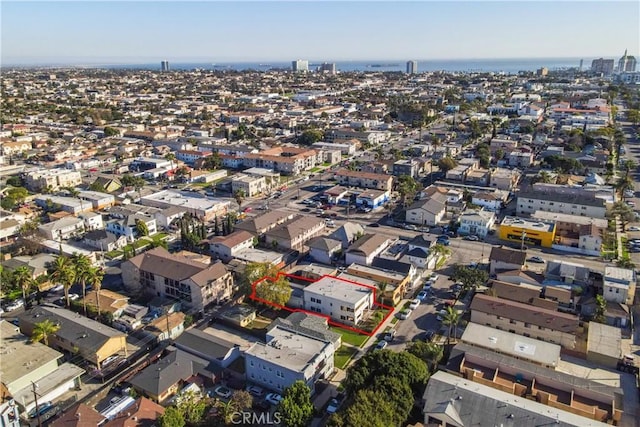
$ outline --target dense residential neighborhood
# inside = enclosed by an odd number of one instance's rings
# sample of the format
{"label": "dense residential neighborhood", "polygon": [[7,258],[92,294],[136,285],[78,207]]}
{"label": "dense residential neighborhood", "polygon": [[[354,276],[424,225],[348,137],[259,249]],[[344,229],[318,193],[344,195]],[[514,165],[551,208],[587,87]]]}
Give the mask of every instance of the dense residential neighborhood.
{"label": "dense residential neighborhood", "polygon": [[0,237],[1,259],[0,426],[200,426],[237,424],[234,414],[253,413],[264,424],[329,426],[400,425],[449,426],[493,425],[636,426],[640,416],[640,350],[638,276],[640,261],[640,168],[640,99],[633,56],[625,54],[621,70],[595,61],[590,71],[579,68],[498,73],[417,72],[417,61],[407,62],[407,72],[341,72],[328,62],[309,72],[308,60],[293,61],[291,70],[246,71],[193,69],[173,72],[165,60],[158,70],[79,68],[3,68],[0,107]]}

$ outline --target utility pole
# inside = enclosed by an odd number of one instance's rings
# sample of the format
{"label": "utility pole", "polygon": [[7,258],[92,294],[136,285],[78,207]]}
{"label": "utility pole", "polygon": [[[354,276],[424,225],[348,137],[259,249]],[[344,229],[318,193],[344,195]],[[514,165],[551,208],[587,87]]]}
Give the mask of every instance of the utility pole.
{"label": "utility pole", "polygon": [[525,239],[527,235],[525,231],[523,229],[521,237],[521,251],[524,251],[524,245]]}
{"label": "utility pole", "polygon": [[37,394],[38,385],[32,381],[31,380],[32,386],[32,391],[34,396],[35,406],[36,416],[37,414],[38,427],[42,427],[41,418],[39,409],[38,398],[38,392]]}

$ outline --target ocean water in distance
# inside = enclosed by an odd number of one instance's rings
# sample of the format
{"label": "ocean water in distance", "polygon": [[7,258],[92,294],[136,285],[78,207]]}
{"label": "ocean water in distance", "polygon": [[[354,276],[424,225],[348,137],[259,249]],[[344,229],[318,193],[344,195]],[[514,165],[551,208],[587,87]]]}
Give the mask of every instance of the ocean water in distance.
{"label": "ocean water in distance", "polygon": [[[445,71],[450,72],[493,72],[515,74],[521,71],[534,71],[542,67],[547,67],[550,71],[571,68],[579,68],[580,58],[553,58],[549,59],[537,58],[535,59],[487,59],[457,60],[426,60],[418,61],[418,73],[425,72]],[[171,71],[200,69],[209,70],[230,70],[241,71],[250,70],[261,71],[291,69],[291,62],[245,62],[191,63],[169,62]],[[344,72],[397,72],[406,70],[406,62],[389,60],[375,61],[336,61],[336,70]],[[160,70],[160,61],[153,64],[99,65],[91,66],[91,68]],[[309,62],[309,70],[315,70],[322,62]],[[590,60],[584,60],[584,64],[590,64]]]}

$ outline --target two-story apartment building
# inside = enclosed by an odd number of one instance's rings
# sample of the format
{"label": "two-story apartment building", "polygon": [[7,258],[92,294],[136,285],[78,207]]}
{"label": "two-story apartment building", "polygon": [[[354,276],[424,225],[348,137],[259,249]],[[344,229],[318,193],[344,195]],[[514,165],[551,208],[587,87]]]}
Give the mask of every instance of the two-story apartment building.
{"label": "two-story apartment building", "polygon": [[434,192],[429,198],[422,200],[418,200],[408,207],[406,211],[406,222],[422,226],[436,226],[442,221],[446,213],[447,205],[447,195],[439,192]]}
{"label": "two-story apartment building", "polygon": [[489,232],[493,228],[496,218],[494,212],[482,210],[477,211],[469,210],[462,213],[460,217],[460,225],[458,232],[463,235],[475,235],[481,238],[486,237]]}
{"label": "two-story apartment building", "polygon": [[352,187],[368,188],[382,190],[391,190],[393,185],[393,177],[389,175],[363,172],[357,171],[353,171],[346,169],[341,169],[335,172],[335,177],[340,185]]}
{"label": "two-story apartment building", "polygon": [[124,285],[132,294],[146,294],[179,300],[188,307],[197,310],[201,310],[209,304],[231,297],[233,290],[233,279],[230,273],[222,263],[218,262],[210,265],[190,259],[184,256],[170,253],[165,249],[158,247],[125,261],[121,266]]}
{"label": "two-story apartment building", "polygon": [[75,235],[82,234],[85,229],[85,225],[82,219],[71,216],[67,216],[46,224],[42,224],[38,226],[38,231],[48,239],[57,241],[61,239],[66,240]]}
{"label": "two-story apartment building", "polygon": [[609,301],[622,304],[632,305],[634,300],[636,284],[636,274],[634,270],[610,266],[605,266],[605,271],[603,277],[603,296],[606,301]]}
{"label": "two-story apartment building", "polygon": [[247,153],[242,159],[244,166],[249,168],[255,167],[271,169],[289,175],[297,175],[304,171],[309,170],[322,163],[322,153],[318,150],[278,146],[256,153]]}
{"label": "two-story apartment building", "polygon": [[315,237],[319,236],[324,232],[326,225],[325,221],[321,218],[297,215],[294,218],[268,231],[264,235],[266,244],[271,245],[275,248],[280,248],[296,250],[302,250],[306,242]]}
{"label": "two-story apartment building", "polygon": [[256,236],[261,236],[267,232],[284,223],[293,219],[295,215],[294,213],[282,210],[273,210],[252,218],[248,218],[240,223],[235,225],[235,230],[244,230]]}
{"label": "two-story apartment building", "polygon": [[543,211],[581,216],[593,218],[606,218],[607,212],[607,200],[601,197],[595,192],[581,191],[567,187],[560,188],[556,187],[545,186],[543,187],[536,187],[531,191],[526,191],[518,193],[517,202],[517,215],[530,215],[538,211]]}
{"label": "two-story apartment building", "polygon": [[303,299],[305,309],[318,314],[329,317],[337,322],[353,326],[359,324],[364,318],[365,313],[373,306],[374,301],[373,299],[374,293],[371,287],[355,283],[339,278],[328,276],[324,276],[323,278],[306,286],[303,291]]}
{"label": "two-story apartment building", "polygon": [[244,230],[238,230],[226,236],[219,236],[212,238],[209,242],[209,246],[212,257],[220,259],[224,262],[228,262],[232,260],[238,252],[254,246],[254,235]]}
{"label": "two-story apartment building", "polygon": [[115,219],[107,221],[105,230],[119,236],[124,236],[131,243],[141,236],[138,230],[138,226],[139,222],[145,224],[148,231],[148,235],[152,235],[157,234],[156,218],[150,215],[138,214],[132,214],[123,219]]}
{"label": "two-story apartment building", "polygon": [[253,197],[257,195],[262,193],[268,189],[265,177],[261,176],[253,176],[242,174],[237,174],[232,177],[231,182],[232,191],[234,194],[238,191],[242,191],[245,197]]}
{"label": "two-story apartment building", "polygon": [[365,234],[350,245],[346,252],[345,263],[348,265],[355,263],[365,265],[371,265],[373,259],[389,247],[395,239],[383,234]]}
{"label": "two-story apartment building", "polygon": [[266,338],[266,344],[258,341],[251,346],[244,354],[246,380],[282,394],[285,389],[297,381],[304,381],[314,394],[316,381],[327,377],[334,371],[334,354],[336,349],[333,342],[323,339],[320,334],[311,335],[277,326],[269,331]]}
{"label": "two-story apartment building", "polygon": [[476,294],[471,305],[471,318],[472,322],[517,334],[557,344],[567,349],[575,349],[576,335],[579,331],[579,318],[574,315],[556,311],[482,294]]}
{"label": "two-story apartment building", "polygon": [[34,191],[41,191],[47,189],[54,191],[58,190],[64,187],[75,187],[82,184],[82,177],[80,172],[63,169],[40,169],[40,170],[29,172],[25,175],[25,180],[27,188]]}

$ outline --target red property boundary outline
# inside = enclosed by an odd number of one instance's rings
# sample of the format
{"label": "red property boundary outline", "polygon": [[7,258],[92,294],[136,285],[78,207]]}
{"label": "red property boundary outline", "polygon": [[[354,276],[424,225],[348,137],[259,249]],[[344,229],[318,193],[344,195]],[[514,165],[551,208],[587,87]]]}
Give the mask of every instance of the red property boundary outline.
{"label": "red property boundary outline", "polygon": [[[321,317],[327,320],[328,324],[334,326],[368,336],[372,336],[376,334],[379,329],[393,313],[393,307],[376,302],[377,301],[376,294],[378,290],[376,287],[360,283],[330,275],[324,275],[319,279],[315,280],[300,276],[279,272],[276,277],[265,276],[257,280],[252,283],[252,291],[249,296],[252,300],[284,310],[291,312],[300,312],[316,316]],[[374,330],[370,332],[341,323],[334,320],[328,315],[323,314],[304,309],[292,308],[269,301],[259,297],[255,294],[257,285],[265,281],[274,282],[282,276],[299,280],[306,282],[313,283],[327,277],[341,281],[347,284],[364,287],[372,290],[374,299],[373,308],[377,307],[388,310],[387,314]]]}

